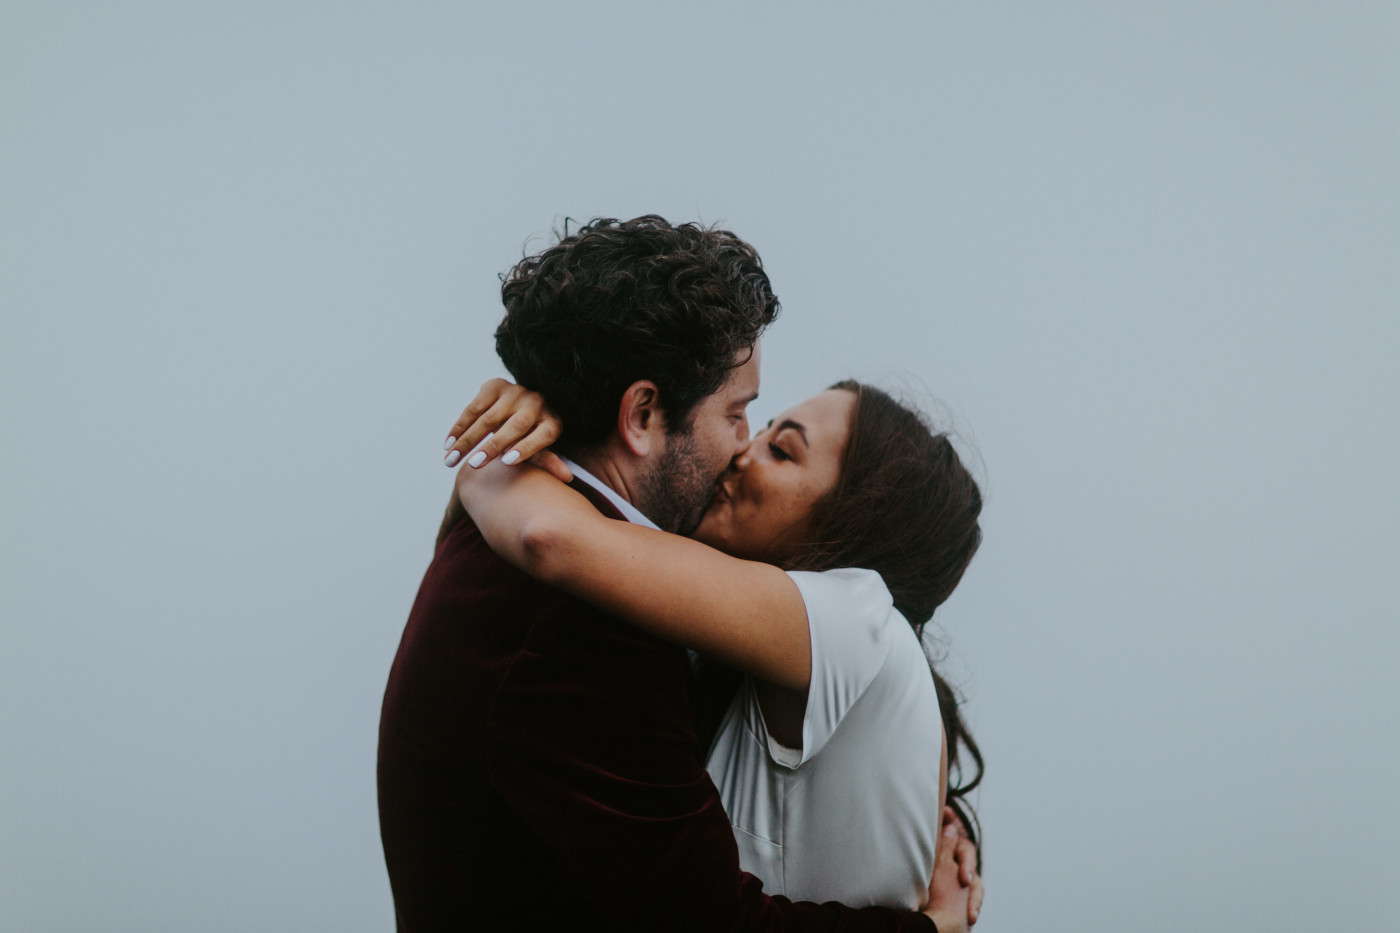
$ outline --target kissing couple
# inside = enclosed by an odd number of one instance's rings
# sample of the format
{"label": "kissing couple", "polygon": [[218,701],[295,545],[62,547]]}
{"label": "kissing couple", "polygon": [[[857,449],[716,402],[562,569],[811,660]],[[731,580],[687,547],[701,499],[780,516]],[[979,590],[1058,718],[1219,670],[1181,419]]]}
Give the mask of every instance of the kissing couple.
{"label": "kissing couple", "polygon": [[[390,673],[379,726],[378,787],[381,832],[399,931],[964,931],[976,920],[982,895],[974,815],[961,797],[981,776],[981,756],[920,642],[921,627],[954,589],[980,543],[980,491],[944,434],[881,390],[846,380],[792,407],[751,437],[746,408],[760,391],[760,336],[780,308],[755,250],[730,232],[650,217],[595,221],[520,262],[503,280],[504,319],[495,334],[498,354],[517,384],[489,381],[449,434],[447,465],[467,456]],[[949,789],[961,752],[974,763],[971,779]]]}

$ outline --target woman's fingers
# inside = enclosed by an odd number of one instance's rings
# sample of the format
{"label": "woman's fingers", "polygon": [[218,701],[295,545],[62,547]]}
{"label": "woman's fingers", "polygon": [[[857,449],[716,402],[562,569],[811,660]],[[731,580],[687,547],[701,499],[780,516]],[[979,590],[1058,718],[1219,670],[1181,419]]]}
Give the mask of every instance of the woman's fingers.
{"label": "woman's fingers", "polygon": [[502,461],[508,465],[524,460],[529,460],[553,444],[560,435],[560,422],[546,411],[541,414],[539,422],[534,424],[526,435],[513,444],[502,442],[498,448],[505,451]]}
{"label": "woman's fingers", "polygon": [[518,387],[502,379],[494,378],[484,383],[476,396],[466,407],[450,429],[444,445],[445,459],[449,466],[453,465],[509,416],[512,406],[509,398],[515,397]]}
{"label": "woman's fingers", "polygon": [[533,456],[530,461],[533,465],[545,470],[563,482],[567,483],[571,482],[573,475],[570,469],[559,456],[548,450],[543,450]]}
{"label": "woman's fingers", "polygon": [[462,436],[464,432],[485,413],[508,391],[519,387],[500,378],[493,378],[483,383],[477,394],[464,409],[461,415],[450,429],[443,449],[451,449]]}
{"label": "woman's fingers", "polygon": [[[465,462],[470,467],[479,468],[506,451],[515,449],[523,440],[533,432],[538,418],[536,406],[528,406],[511,414],[490,434],[486,436],[472,449]],[[514,457],[510,462],[515,463],[520,457]]]}
{"label": "woman's fingers", "polygon": [[454,467],[464,456],[474,467],[486,463],[502,450],[513,446],[533,430],[545,413],[542,396],[500,379],[493,379],[484,384],[477,396],[466,408],[451,430],[445,444],[446,454],[443,462]]}
{"label": "woman's fingers", "polygon": [[498,456],[508,465],[530,460],[568,483],[572,473],[557,456],[540,457],[561,434],[561,422],[545,407],[543,396],[501,379],[492,379],[487,381],[453,426],[445,444],[445,464],[452,468],[465,457],[466,464],[477,469]]}

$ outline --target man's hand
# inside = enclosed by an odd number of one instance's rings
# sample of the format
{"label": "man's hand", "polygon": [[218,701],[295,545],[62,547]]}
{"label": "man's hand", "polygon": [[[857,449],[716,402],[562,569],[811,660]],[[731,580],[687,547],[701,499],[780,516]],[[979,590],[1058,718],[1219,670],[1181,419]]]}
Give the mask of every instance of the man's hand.
{"label": "man's hand", "polygon": [[940,841],[929,891],[929,901],[923,912],[934,921],[940,933],[965,933],[977,921],[984,894],[982,882],[977,872],[977,849],[968,837],[964,827],[951,808],[945,807]]}
{"label": "man's hand", "polygon": [[559,457],[547,449],[560,435],[562,423],[547,407],[541,395],[502,379],[494,378],[485,383],[451,428],[445,444],[447,467],[455,466],[465,455],[467,465],[478,469],[504,451],[502,462],[511,465],[528,460],[567,483],[573,478],[571,472]]}

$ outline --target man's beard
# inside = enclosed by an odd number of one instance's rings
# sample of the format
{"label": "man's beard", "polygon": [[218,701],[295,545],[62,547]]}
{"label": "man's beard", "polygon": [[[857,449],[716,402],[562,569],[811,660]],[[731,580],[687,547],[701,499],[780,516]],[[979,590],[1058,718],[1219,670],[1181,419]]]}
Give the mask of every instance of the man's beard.
{"label": "man's beard", "polygon": [[697,528],[715,494],[721,477],[708,475],[698,454],[693,434],[668,434],[667,448],[653,469],[643,477],[640,484],[641,500],[639,507],[660,529],[688,536]]}

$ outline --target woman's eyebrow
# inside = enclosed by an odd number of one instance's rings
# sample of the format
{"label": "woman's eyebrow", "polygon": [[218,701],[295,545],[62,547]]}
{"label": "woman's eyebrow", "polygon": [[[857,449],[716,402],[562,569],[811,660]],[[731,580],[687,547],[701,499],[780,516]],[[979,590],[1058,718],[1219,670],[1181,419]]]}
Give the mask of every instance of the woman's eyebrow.
{"label": "woman's eyebrow", "polygon": [[[805,426],[791,419],[785,419],[777,425],[775,433],[780,433],[784,430],[789,429],[795,430],[800,436],[805,447],[810,447],[806,433]],[[770,420],[770,427],[772,423]]]}

